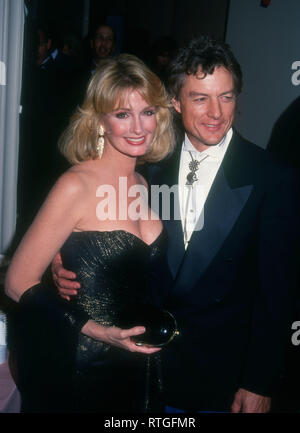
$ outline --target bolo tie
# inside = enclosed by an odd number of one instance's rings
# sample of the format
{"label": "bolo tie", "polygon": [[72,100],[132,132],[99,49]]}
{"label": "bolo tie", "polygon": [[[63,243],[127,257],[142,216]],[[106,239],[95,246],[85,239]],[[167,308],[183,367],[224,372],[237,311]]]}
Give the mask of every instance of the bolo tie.
{"label": "bolo tie", "polygon": [[189,152],[191,159],[189,163],[189,168],[190,172],[187,175],[186,180],[186,184],[184,185],[188,186],[188,193],[185,205],[184,220],[184,228],[183,232],[184,236],[184,245],[186,246],[188,242],[187,224],[188,210],[191,197],[191,193],[193,188],[194,183],[198,180],[196,172],[198,171],[200,164],[210,155],[207,155],[199,161],[195,159],[194,158],[190,150]]}

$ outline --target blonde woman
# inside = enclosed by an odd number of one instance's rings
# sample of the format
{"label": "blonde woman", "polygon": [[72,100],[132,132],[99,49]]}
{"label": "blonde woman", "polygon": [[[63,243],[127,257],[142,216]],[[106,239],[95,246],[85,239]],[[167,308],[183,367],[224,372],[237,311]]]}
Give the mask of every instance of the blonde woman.
{"label": "blonde woman", "polygon": [[[141,404],[147,407],[148,395],[144,388],[145,378],[150,374],[147,355],[153,354],[160,349],[134,345],[130,337],[145,332],[143,326],[125,330],[114,326],[114,319],[122,307],[131,302],[144,301],[149,297],[150,276],[154,266],[163,267],[166,238],[161,221],[152,215],[145,198],[137,204],[131,191],[145,191],[146,182],[135,170],[137,161],[159,161],[172,151],[173,137],[168,97],[159,79],[136,57],[124,54],[116,58],[105,60],[99,66],[89,84],[83,105],[77,110],[60,141],[60,149],[73,166],[55,184],[13,257],[6,279],[6,294],[19,303],[19,353],[20,387],[24,412],[46,411],[125,412],[143,410]],[[42,275],[58,251],[61,251],[64,266],[75,272],[83,289],[74,301],[63,300],[54,290],[41,283]],[[156,380],[153,376],[151,387]]]}

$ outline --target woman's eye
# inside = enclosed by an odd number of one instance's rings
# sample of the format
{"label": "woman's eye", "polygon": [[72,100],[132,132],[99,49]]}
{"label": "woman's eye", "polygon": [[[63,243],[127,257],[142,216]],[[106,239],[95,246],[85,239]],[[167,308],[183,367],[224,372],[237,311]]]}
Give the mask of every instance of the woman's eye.
{"label": "woman's eye", "polygon": [[117,113],[116,116],[118,119],[123,119],[127,117],[128,115],[128,113],[124,112],[119,112],[121,113]]}
{"label": "woman's eye", "polygon": [[143,113],[147,116],[153,116],[155,114],[155,110],[154,109],[152,110],[147,110]]}

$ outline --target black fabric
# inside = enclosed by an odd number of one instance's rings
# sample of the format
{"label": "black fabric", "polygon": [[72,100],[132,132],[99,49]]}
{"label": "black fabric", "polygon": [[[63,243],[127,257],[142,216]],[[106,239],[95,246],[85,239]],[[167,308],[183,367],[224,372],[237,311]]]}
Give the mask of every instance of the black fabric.
{"label": "black fabric", "polygon": [[55,289],[45,287],[41,285],[31,288],[23,295],[18,307],[18,321],[17,325],[19,346],[17,351],[19,364],[19,387],[22,398],[22,412],[141,412],[159,409],[162,387],[161,378],[158,374],[159,360],[157,355],[148,357],[142,354],[129,352],[92,339],[79,332],[84,323],[90,318],[105,326],[112,326],[118,311],[128,303],[137,301],[156,302],[161,299],[160,291],[167,290],[166,244],[167,238],[164,230],[150,246],[129,232],[119,230],[110,232],[73,232],[63,246],[61,251],[64,266],[77,274],[81,287],[76,298],[69,302],[60,298]]}
{"label": "black fabric", "polygon": [[[230,407],[234,394],[240,387],[261,395],[272,395],[279,384],[285,364],[286,351],[290,343],[293,305],[300,295],[295,296],[299,259],[299,178],[294,171],[274,160],[269,153],[250,143],[235,132],[206,201],[204,209],[204,226],[202,230],[193,233],[188,249],[184,252],[181,223],[172,219],[163,221],[169,237],[168,260],[175,281],[167,303],[167,309],[174,314],[182,335],[162,353],[167,405],[188,410],[225,410]],[[147,176],[150,185],[173,185],[178,182],[178,172],[181,142],[177,151],[169,160],[149,166]]]}
{"label": "black fabric", "polygon": [[13,327],[14,331],[14,353],[17,363],[18,380],[17,385],[20,391],[22,403],[21,412],[62,412],[72,410],[72,388],[71,381],[74,368],[73,363],[79,330],[88,318],[84,313],[78,310],[76,315],[75,309],[55,293],[55,289],[41,285],[37,285],[25,292],[15,310]]}

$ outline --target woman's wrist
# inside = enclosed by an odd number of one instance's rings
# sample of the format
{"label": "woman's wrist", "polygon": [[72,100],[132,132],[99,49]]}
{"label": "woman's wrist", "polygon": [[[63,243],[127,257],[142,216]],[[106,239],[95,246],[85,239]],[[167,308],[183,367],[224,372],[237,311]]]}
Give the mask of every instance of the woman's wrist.
{"label": "woman's wrist", "polygon": [[94,339],[99,340],[105,341],[105,327],[99,324],[92,320],[88,320],[82,328],[81,331],[83,334]]}

